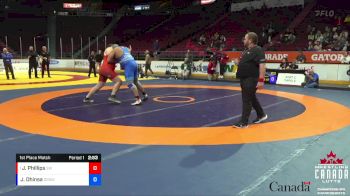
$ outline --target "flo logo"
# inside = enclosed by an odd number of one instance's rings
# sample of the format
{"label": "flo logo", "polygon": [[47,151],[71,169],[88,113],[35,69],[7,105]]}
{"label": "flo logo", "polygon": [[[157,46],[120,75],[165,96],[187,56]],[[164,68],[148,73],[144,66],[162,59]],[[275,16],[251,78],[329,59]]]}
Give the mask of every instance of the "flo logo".
{"label": "flo logo", "polygon": [[340,183],[344,180],[348,180],[348,165],[344,164],[343,163],[343,159],[338,158],[335,153],[331,151],[327,156],[326,158],[322,159],[320,159],[320,163],[319,164],[315,166],[315,179],[327,184],[332,183]]}
{"label": "flo logo", "polygon": [[301,182],[300,184],[294,185],[286,184],[288,185],[279,184],[278,182],[274,181],[272,182],[271,182],[269,187],[272,192],[310,192],[310,187],[311,183],[310,181],[306,182]]}

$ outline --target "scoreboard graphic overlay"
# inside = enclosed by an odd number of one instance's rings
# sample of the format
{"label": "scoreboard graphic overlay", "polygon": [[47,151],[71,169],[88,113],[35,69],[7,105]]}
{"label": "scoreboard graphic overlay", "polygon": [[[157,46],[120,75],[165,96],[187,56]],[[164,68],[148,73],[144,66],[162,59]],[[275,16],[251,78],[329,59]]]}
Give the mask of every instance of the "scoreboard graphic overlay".
{"label": "scoreboard graphic overlay", "polygon": [[16,185],[19,186],[100,186],[101,184],[102,171],[101,164],[101,154],[16,154]]}

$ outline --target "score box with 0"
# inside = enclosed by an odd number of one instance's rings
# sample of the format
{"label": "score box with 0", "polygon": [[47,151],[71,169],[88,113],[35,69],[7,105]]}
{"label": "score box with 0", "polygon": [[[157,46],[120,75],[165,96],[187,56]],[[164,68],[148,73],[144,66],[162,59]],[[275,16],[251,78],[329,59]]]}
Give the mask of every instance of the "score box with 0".
{"label": "score box with 0", "polygon": [[101,154],[16,154],[16,185],[21,186],[100,186],[102,183],[102,173]]}

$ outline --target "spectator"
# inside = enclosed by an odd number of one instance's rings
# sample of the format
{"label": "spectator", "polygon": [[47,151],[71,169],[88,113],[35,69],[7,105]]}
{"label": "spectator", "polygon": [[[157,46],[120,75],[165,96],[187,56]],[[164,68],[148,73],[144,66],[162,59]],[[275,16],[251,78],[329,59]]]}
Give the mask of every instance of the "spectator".
{"label": "spectator", "polygon": [[350,14],[349,14],[345,17],[344,22],[344,23],[349,24],[350,22]]}
{"label": "spectator", "polygon": [[272,27],[272,23],[270,23],[268,29],[268,42],[271,42],[272,40],[272,38],[275,32],[274,28]]}
{"label": "spectator", "polygon": [[268,49],[267,47],[268,51],[276,51],[276,49],[273,42],[271,40],[268,45]]}
{"label": "spectator", "polygon": [[282,61],[282,63],[280,65],[280,69],[285,70],[285,69],[289,69],[290,67],[289,68],[289,63],[287,58],[283,58]]}
{"label": "spectator", "polygon": [[306,59],[306,56],[302,53],[304,52],[300,51],[298,56],[296,58],[296,62],[299,63],[305,63]]}
{"label": "spectator", "polygon": [[30,46],[29,49],[28,53],[29,67],[28,73],[29,75],[30,80],[31,78],[31,74],[33,69],[34,69],[35,77],[35,78],[39,78],[37,74],[38,60],[37,62],[38,58],[38,55],[36,51],[35,52],[33,46]]}
{"label": "spectator", "polygon": [[13,55],[9,52],[8,52],[7,48],[3,48],[3,54],[2,52],[1,56],[3,60],[5,70],[7,79],[7,80],[11,79],[9,77],[9,73],[7,72],[11,72],[12,78],[13,79],[15,79],[14,72],[12,64]]}
{"label": "spectator", "polygon": [[212,36],[211,40],[212,38],[212,41],[210,47],[212,47],[219,48],[220,46],[220,40],[219,39],[220,37],[218,32],[217,32]]}
{"label": "spectator", "polygon": [[289,38],[291,33],[289,27],[285,32],[280,35],[281,41],[283,43],[285,43],[289,42]]}
{"label": "spectator", "polygon": [[329,26],[325,26],[325,32],[330,32],[330,27]]}
{"label": "spectator", "polygon": [[218,40],[220,36],[218,32],[217,31],[214,35],[214,40]]}
{"label": "spectator", "polygon": [[309,41],[308,43],[308,47],[307,50],[310,51],[314,51],[314,48],[313,41]]}
{"label": "spectator", "polygon": [[197,63],[195,66],[195,70],[199,72],[203,72],[202,67],[203,67],[204,59],[205,58],[201,58]]}
{"label": "spectator", "polygon": [[319,41],[321,44],[323,41],[323,36],[320,30],[319,29],[315,35],[315,41]]}
{"label": "spectator", "polygon": [[315,39],[315,34],[314,36],[313,32],[310,32],[308,35],[308,41],[314,41]]}
{"label": "spectator", "polygon": [[218,76],[217,78],[216,70],[217,62],[213,55],[211,55],[209,63],[207,69],[208,79],[209,81],[216,80],[217,80]]}
{"label": "spectator", "polygon": [[295,61],[296,62],[292,62],[289,67],[291,68],[289,69],[295,70],[299,69],[298,68],[297,62]]}
{"label": "spectator", "polygon": [[147,49],[145,52],[145,75],[147,79],[148,77],[148,71],[150,71],[152,75],[154,74],[153,70],[151,68],[152,59],[149,51]]}
{"label": "spectator", "polygon": [[344,46],[342,50],[343,51],[348,51],[348,47],[350,46],[349,41],[346,41]]}
{"label": "spectator", "polygon": [[338,39],[339,36],[336,30],[337,29],[333,30],[333,38],[332,36],[333,40],[334,40]]}
{"label": "spectator", "polygon": [[306,82],[303,84],[305,88],[317,88],[319,85],[319,75],[316,73],[315,73],[313,69],[311,69],[305,72],[306,76]]}
{"label": "spectator", "polygon": [[312,26],[311,33],[314,34],[316,33],[316,27],[314,26]]}
{"label": "spectator", "polygon": [[91,51],[91,53],[88,58],[89,64],[89,72],[88,76],[89,78],[93,69],[94,72],[94,77],[97,77],[96,72],[96,63],[95,52],[93,51]]}
{"label": "spectator", "polygon": [[322,45],[320,41],[316,41],[314,46],[314,50],[317,51],[322,51]]}
{"label": "spectator", "polygon": [[347,31],[343,31],[341,34],[340,39],[339,37],[340,41],[339,39],[340,43],[340,50],[343,51],[347,51],[348,43],[348,33]]}
{"label": "spectator", "polygon": [[206,43],[206,38],[204,34],[202,34],[199,39],[199,45],[205,45]]}
{"label": "spectator", "polygon": [[338,27],[343,25],[343,21],[341,16],[335,16],[336,21],[335,22],[337,27],[338,25]]}
{"label": "spectator", "polygon": [[205,50],[206,53],[210,55],[214,53],[213,52],[211,48],[210,47],[209,45]]}
{"label": "spectator", "polygon": [[288,39],[288,43],[294,43],[296,39],[296,34],[293,28],[290,32]]}
{"label": "spectator", "polygon": [[350,64],[350,54],[349,56],[348,52],[344,52],[344,55],[342,59],[341,58],[341,63],[348,64]]}
{"label": "spectator", "polygon": [[144,69],[144,65],[140,64],[138,64],[138,72],[139,76],[137,77],[144,78],[145,76]]}
{"label": "spectator", "polygon": [[327,31],[323,33],[323,43],[326,45],[331,44],[332,37],[330,36],[332,36],[330,31],[329,30],[325,30]]}
{"label": "spectator", "polygon": [[189,77],[191,73],[192,65],[191,67],[191,63],[189,59],[189,58],[186,57],[183,64],[181,66],[181,71],[182,71],[181,75],[184,80],[189,78]]}
{"label": "spectator", "polygon": [[328,26],[325,27],[325,32],[328,37],[331,38],[332,36],[332,32],[330,27]]}
{"label": "spectator", "polygon": [[222,52],[218,55],[220,55],[220,74],[219,78],[224,78],[224,74],[226,70],[227,63],[229,59],[229,56],[225,53]]}
{"label": "spectator", "polygon": [[266,32],[265,28],[263,28],[261,36],[261,37],[260,41],[261,39],[260,45],[262,46],[266,44],[267,42],[268,44],[268,40],[267,31]]}
{"label": "spectator", "polygon": [[334,45],[334,50],[339,51],[343,50],[345,48],[346,50],[347,46],[347,41],[346,34],[343,32],[341,32],[338,38],[335,40]]}
{"label": "spectator", "polygon": [[185,58],[188,58],[188,60],[192,65],[193,61],[193,55],[192,55],[190,50],[188,49],[185,55]]}
{"label": "spectator", "polygon": [[214,41],[215,43],[214,35],[215,34],[211,35],[210,40],[211,41],[209,47],[212,48],[214,47]]}
{"label": "spectator", "polygon": [[342,31],[342,27],[344,26],[338,26],[336,27],[338,32]]}
{"label": "spectator", "polygon": [[223,50],[225,47],[226,41],[226,37],[223,35],[221,35],[219,40],[220,42],[220,50]]}
{"label": "spectator", "polygon": [[[294,43],[296,38],[296,35],[293,29],[292,30],[288,28],[285,32],[280,35],[281,42],[284,43]],[[310,34],[310,38],[311,40],[311,36]]]}
{"label": "spectator", "polygon": [[332,32],[337,32],[338,28],[336,26],[332,28]]}

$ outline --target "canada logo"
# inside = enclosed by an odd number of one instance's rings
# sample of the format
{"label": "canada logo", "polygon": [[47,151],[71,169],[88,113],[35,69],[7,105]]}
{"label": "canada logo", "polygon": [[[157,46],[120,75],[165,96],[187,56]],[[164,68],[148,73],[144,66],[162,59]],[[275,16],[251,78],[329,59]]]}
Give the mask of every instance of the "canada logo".
{"label": "canada logo", "polygon": [[334,154],[331,150],[330,154],[327,155],[327,159],[325,158],[320,160],[320,163],[323,164],[343,164],[343,159],[342,159],[337,158],[336,160],[336,154]]}
{"label": "canada logo", "polygon": [[348,180],[349,175],[348,172],[348,165],[347,165],[343,163],[343,159],[338,158],[336,154],[335,153],[331,151],[327,156],[326,158],[322,159],[320,159],[320,163],[319,164],[315,166],[315,179],[327,184],[332,183],[341,183],[343,179],[344,180]]}

